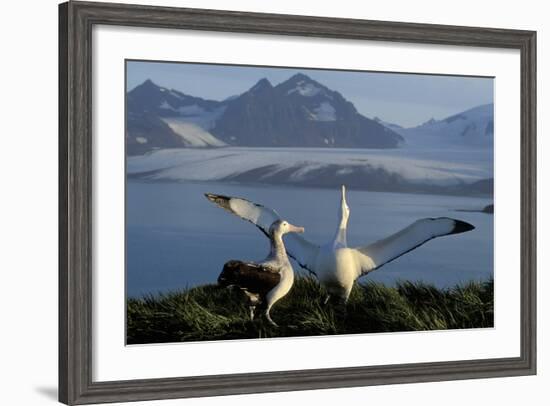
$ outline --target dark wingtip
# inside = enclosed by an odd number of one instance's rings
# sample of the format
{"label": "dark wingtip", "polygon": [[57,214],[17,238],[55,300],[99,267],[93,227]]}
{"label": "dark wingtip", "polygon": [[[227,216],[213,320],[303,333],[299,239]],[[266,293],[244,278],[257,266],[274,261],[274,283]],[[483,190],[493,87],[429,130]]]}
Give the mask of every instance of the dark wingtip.
{"label": "dark wingtip", "polygon": [[230,210],[229,203],[230,198],[226,196],[213,194],[209,193],[204,193],[205,197],[210,201],[223,208],[227,210]]}
{"label": "dark wingtip", "polygon": [[454,220],[454,226],[453,230],[450,234],[455,234],[462,233],[476,229],[474,228],[476,227],[469,223],[459,220]]}

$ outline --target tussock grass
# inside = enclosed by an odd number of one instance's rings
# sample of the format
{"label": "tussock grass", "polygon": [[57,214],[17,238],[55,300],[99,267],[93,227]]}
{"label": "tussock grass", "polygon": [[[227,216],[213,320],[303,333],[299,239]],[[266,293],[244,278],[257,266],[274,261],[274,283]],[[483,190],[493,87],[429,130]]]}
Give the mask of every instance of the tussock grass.
{"label": "tussock grass", "polygon": [[345,310],[340,306],[322,303],[326,293],[313,278],[299,277],[288,295],[275,305],[271,313],[273,319],[279,324],[278,328],[272,326],[259,316],[255,321],[250,321],[243,293],[236,289],[227,289],[212,285],[201,286],[179,292],[140,298],[130,298],[127,302],[127,344],[239,339],[250,338],[281,337],[386,332],[474,328],[493,327],[493,281],[474,282],[448,289],[440,289],[424,283],[401,282],[394,287],[372,282],[355,285]]}

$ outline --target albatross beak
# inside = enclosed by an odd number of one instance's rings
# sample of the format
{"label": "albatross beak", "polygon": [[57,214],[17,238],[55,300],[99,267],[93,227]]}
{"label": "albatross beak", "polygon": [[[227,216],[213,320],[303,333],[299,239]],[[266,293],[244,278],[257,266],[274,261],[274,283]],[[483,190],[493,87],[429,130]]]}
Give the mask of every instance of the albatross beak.
{"label": "albatross beak", "polygon": [[288,223],[288,226],[289,232],[302,233],[304,233],[305,230],[304,227],[300,227],[292,225],[293,224]]}

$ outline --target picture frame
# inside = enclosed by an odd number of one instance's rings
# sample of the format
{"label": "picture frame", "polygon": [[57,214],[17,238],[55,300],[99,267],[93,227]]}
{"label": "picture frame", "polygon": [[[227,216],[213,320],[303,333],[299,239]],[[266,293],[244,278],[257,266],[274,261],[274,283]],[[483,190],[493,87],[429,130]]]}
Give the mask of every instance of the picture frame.
{"label": "picture frame", "polygon": [[[99,3],[70,2],[59,5],[59,400],[66,404],[81,404],[209,396],[436,381],[528,375],[536,373],[536,32],[530,31],[316,17]],[[476,47],[519,50],[520,54],[521,186],[520,219],[521,224],[520,271],[520,353],[518,357],[398,364],[214,375],[109,381],[94,381],[92,371],[94,352],[92,335],[93,245],[92,188],[93,184],[92,95],[92,28],[97,25],[240,33],[248,35],[266,34],[333,39]]]}

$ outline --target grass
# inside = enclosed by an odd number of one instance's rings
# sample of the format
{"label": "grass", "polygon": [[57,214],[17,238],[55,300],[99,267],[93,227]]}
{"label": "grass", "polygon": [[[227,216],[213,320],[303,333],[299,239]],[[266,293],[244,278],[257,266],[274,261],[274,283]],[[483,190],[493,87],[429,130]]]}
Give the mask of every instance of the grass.
{"label": "grass", "polygon": [[439,289],[431,285],[420,283],[403,282],[394,287],[372,282],[354,286],[344,314],[341,308],[330,305],[323,305],[322,300],[327,294],[313,278],[297,278],[291,292],[274,306],[271,312],[272,317],[280,326],[275,328],[259,317],[254,322],[249,319],[243,293],[236,289],[227,289],[212,285],[201,286],[179,292],[140,298],[130,298],[127,302],[127,343],[132,344],[276,337],[433,330],[493,327],[493,281],[474,282],[448,289]]}

